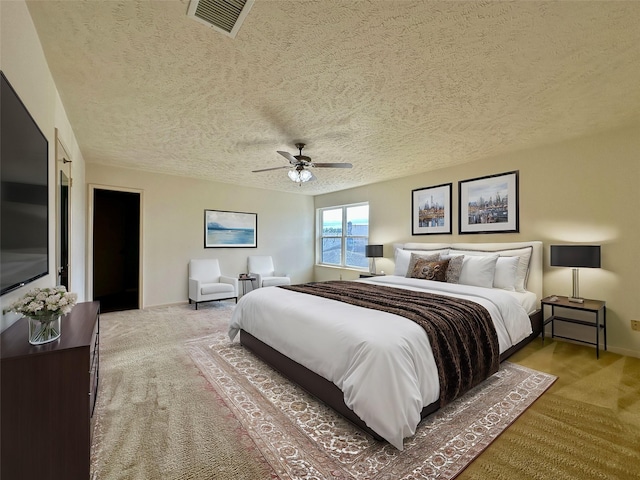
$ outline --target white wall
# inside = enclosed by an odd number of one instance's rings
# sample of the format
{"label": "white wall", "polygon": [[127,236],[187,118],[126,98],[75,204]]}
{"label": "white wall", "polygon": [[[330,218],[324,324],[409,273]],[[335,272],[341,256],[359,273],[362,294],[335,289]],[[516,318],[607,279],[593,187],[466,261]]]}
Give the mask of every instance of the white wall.
{"label": "white wall", "polygon": [[[311,281],[313,273],[314,210],[312,197],[243,187],[183,177],[164,175],[92,164],[87,164],[86,180],[88,184],[141,190],[143,198],[142,222],[143,226],[143,307],[184,302],[188,300],[187,272],[189,258],[218,258],[223,274],[236,275],[246,271],[247,255],[272,255],[277,269],[290,273],[293,283]],[[204,209],[257,213],[258,231],[258,248],[204,248]]]}
{"label": "white wall", "polygon": [[3,314],[0,323],[0,330],[3,330],[20,317],[16,314],[4,312],[8,307],[31,288],[53,286],[57,283],[55,259],[56,240],[55,235],[55,187],[56,183],[55,152],[55,128],[59,130],[60,137],[69,150],[72,158],[72,177],[75,185],[71,190],[72,229],[71,233],[72,255],[72,283],[70,290],[78,294],[80,302],[85,300],[85,221],[86,215],[84,190],[84,161],[55,86],[38,37],[26,5],[23,1],[0,1],[0,67],[30,113],[48,140],[49,148],[49,254],[49,274],[22,288],[15,290],[0,297],[0,304]]}
{"label": "white wall", "polygon": [[[463,165],[316,197],[315,207],[370,201],[370,243],[384,244],[384,259],[377,259],[377,268],[389,272],[393,270],[392,242],[486,242],[542,240],[545,247],[544,294],[571,295],[571,269],[549,267],[549,245],[556,243],[590,243],[602,245],[602,269],[580,269],[580,293],[583,297],[605,300],[607,304],[608,342],[611,350],[640,357],[640,332],[631,331],[630,319],[640,320],[640,304],[637,300],[640,290],[640,161],[640,127],[636,125],[630,127],[561,143],[509,154]],[[458,181],[519,169],[520,189],[520,234],[490,234],[458,235]],[[453,182],[453,235],[411,236],[411,190],[448,183]],[[315,280],[357,278],[357,272],[316,266]]]}

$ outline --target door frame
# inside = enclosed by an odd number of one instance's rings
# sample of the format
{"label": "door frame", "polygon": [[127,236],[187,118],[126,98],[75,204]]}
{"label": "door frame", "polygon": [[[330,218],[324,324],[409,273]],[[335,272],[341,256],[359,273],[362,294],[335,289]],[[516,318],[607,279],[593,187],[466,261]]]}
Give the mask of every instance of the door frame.
{"label": "door frame", "polygon": [[62,202],[62,189],[61,174],[64,174],[68,179],[67,210],[67,223],[66,227],[67,241],[67,287],[70,292],[71,289],[72,257],[71,253],[72,249],[72,189],[73,184],[72,175],[72,159],[59,135],[59,131],[56,127],[55,132],[55,166],[55,183],[56,189],[55,198],[56,212],[55,216],[56,220],[55,263],[55,284],[59,285],[61,269],[63,268],[62,261],[62,238],[63,230],[61,214]]}
{"label": "door frame", "polygon": [[100,184],[88,184],[88,217],[87,221],[88,229],[87,254],[87,298],[93,299],[93,260],[94,216],[94,200],[95,190],[106,190],[133,193],[138,193],[140,201],[140,207],[139,216],[140,220],[139,229],[139,258],[138,291],[138,301],[139,309],[144,309],[143,280],[143,260],[144,254],[143,250],[144,226],[144,219],[143,215],[144,207],[144,190],[138,189]]}

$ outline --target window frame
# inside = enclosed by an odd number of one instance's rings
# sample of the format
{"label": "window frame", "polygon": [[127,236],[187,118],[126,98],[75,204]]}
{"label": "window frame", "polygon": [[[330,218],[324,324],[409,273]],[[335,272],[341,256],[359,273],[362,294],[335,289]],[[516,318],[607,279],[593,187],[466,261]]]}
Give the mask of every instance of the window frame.
{"label": "window frame", "polygon": [[[370,218],[369,201],[355,203],[349,204],[320,207],[316,209],[316,231],[318,232],[316,238],[316,265],[326,267],[346,269],[351,269],[359,271],[368,271],[368,264],[364,266],[350,265],[346,265],[347,257],[347,239],[351,238],[364,239],[364,246],[369,243]],[[367,235],[349,235],[348,230],[347,213],[349,208],[359,207],[366,206],[368,210],[367,219]],[[342,212],[342,222],[341,235],[323,235],[323,212],[331,210],[338,210],[339,208]],[[322,263],[323,253],[323,240],[327,238],[340,238],[341,248],[340,264],[326,263]]]}

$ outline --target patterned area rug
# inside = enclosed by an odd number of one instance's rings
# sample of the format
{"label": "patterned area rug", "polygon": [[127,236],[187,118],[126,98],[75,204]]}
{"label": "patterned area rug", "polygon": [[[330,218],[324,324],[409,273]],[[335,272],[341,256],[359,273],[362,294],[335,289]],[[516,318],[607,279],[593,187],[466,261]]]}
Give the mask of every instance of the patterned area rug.
{"label": "patterned area rug", "polygon": [[408,479],[453,479],[523,412],[552,385],[557,377],[504,361],[498,373],[451,404],[423,420],[414,436],[405,440],[404,451],[399,451],[387,443],[376,441],[265,364],[237,342],[230,343],[225,333],[218,333],[186,343],[189,354],[204,376],[228,406],[280,479]]}

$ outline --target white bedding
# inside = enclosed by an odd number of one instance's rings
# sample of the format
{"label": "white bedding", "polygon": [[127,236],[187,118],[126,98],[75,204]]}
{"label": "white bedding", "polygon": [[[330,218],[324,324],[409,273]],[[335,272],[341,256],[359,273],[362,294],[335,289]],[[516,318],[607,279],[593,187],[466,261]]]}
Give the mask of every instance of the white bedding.
{"label": "white bedding", "polygon": [[[303,294],[276,287],[259,288],[242,297],[234,311],[230,324],[229,336],[233,340],[241,328],[293,360],[334,383],[343,391],[345,403],[373,430],[397,448],[403,450],[403,439],[413,435],[419,422],[422,408],[438,400],[439,396],[438,374],[427,336],[422,328],[408,319],[376,310],[367,309],[312,295]],[[490,289],[394,276],[383,276],[359,281],[466,298],[483,305],[490,313],[497,331],[501,353],[530,334],[531,328],[527,312],[512,293],[497,289]]]}

